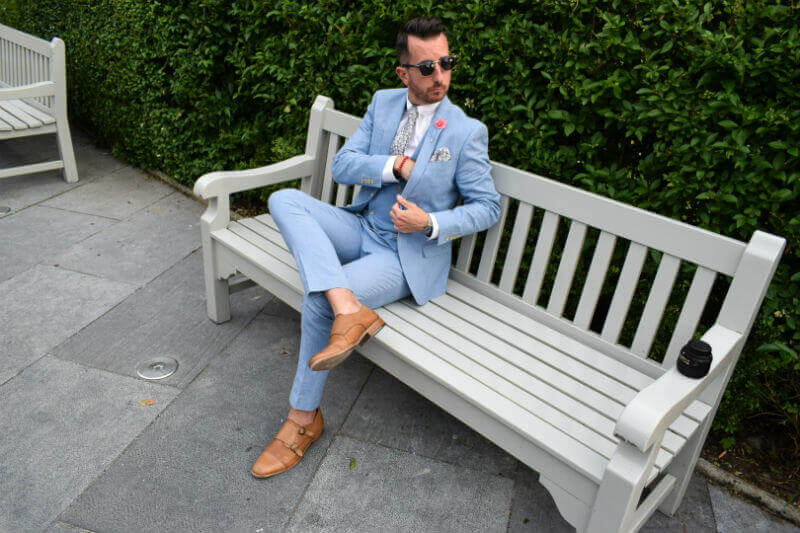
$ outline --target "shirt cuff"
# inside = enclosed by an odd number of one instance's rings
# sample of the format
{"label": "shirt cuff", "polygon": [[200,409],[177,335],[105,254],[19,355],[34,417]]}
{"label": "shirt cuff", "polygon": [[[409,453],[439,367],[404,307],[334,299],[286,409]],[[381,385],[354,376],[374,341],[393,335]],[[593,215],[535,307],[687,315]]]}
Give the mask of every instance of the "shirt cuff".
{"label": "shirt cuff", "polygon": [[429,238],[429,240],[433,240],[437,238],[439,233],[439,228],[438,223],[435,216],[431,213],[429,213],[430,218],[432,223],[432,228],[433,226],[432,232]]}
{"label": "shirt cuff", "polygon": [[383,183],[395,183],[398,181],[394,175],[393,170],[393,166],[397,156],[390,156],[387,160],[384,166],[381,177]]}

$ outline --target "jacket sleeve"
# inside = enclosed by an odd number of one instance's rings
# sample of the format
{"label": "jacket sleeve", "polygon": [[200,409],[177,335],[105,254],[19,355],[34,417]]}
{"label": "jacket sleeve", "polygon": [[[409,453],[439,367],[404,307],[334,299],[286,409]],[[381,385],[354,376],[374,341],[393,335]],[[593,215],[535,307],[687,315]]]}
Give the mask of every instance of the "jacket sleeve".
{"label": "jacket sleeve", "polygon": [[455,174],[456,185],[463,200],[462,205],[434,213],[439,226],[437,244],[441,245],[461,236],[483,231],[496,223],[500,213],[499,195],[496,191],[491,173],[491,165],[488,154],[488,130],[484,124],[479,124],[467,138],[463,147],[459,152],[459,157]]}
{"label": "jacket sleeve", "polygon": [[370,147],[373,130],[377,92],[369,106],[369,107],[356,132],[347,141],[335,156],[331,170],[333,179],[338,183],[346,185],[357,185],[380,188],[382,183],[382,173],[389,154],[370,155]]}

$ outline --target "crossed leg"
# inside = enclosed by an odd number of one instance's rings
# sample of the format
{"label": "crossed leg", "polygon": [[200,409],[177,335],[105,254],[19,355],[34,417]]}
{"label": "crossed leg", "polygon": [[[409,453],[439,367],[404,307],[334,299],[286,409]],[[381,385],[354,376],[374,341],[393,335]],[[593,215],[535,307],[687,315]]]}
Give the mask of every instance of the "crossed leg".
{"label": "crossed leg", "polygon": [[[362,304],[371,310],[410,295],[410,290],[405,280],[397,253],[363,225],[360,217],[292,189],[285,189],[272,194],[270,198],[270,211],[296,260],[305,290],[301,318],[301,340],[297,369],[290,397],[291,408],[287,422],[256,463],[252,473],[258,477],[268,477],[286,470],[298,462],[307,447],[320,436],[324,425],[318,408],[329,371],[312,371],[309,367],[309,360],[327,347],[335,316],[359,311]],[[293,439],[290,446],[283,441]]]}

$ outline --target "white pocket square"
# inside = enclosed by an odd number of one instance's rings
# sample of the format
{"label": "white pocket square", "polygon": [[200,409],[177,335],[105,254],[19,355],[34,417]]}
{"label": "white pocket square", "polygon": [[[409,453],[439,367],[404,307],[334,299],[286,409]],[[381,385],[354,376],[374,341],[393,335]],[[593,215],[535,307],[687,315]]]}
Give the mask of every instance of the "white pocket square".
{"label": "white pocket square", "polygon": [[451,154],[447,146],[439,149],[434,152],[430,159],[431,162],[440,162],[449,161],[451,158]]}

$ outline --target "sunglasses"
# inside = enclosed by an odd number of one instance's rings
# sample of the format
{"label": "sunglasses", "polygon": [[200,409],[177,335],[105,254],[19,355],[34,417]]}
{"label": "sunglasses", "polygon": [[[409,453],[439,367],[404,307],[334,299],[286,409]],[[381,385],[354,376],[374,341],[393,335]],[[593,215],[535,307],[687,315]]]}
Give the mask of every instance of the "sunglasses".
{"label": "sunglasses", "polygon": [[439,63],[442,69],[446,71],[452,70],[456,64],[457,56],[454,55],[442,56],[438,61],[429,60],[416,64],[400,64],[400,66],[408,68],[412,67],[417,68],[422,76],[429,76],[434,72],[436,63]]}

